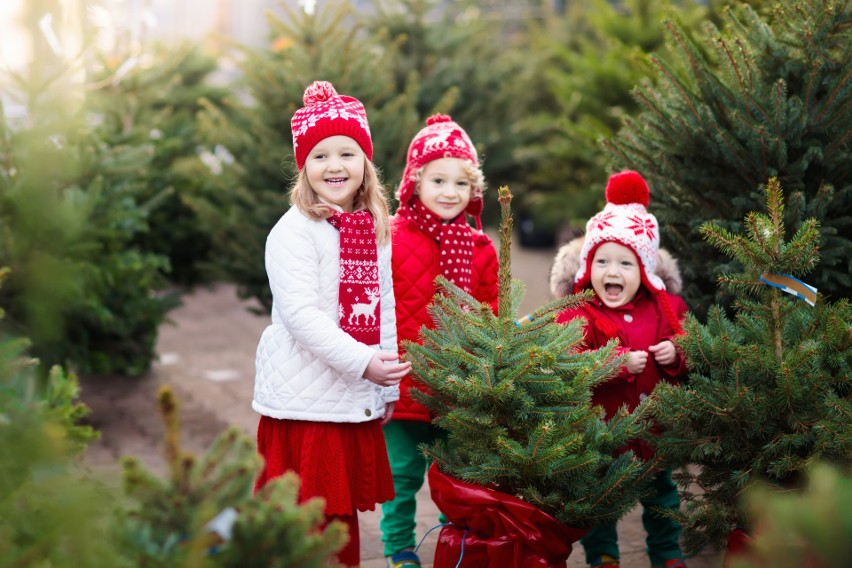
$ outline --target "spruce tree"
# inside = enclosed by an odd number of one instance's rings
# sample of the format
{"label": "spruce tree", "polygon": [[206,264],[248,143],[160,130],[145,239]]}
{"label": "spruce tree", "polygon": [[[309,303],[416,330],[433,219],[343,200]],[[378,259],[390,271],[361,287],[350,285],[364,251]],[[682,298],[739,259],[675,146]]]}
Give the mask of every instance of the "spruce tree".
{"label": "spruce tree", "polygon": [[152,567],[195,566],[230,568],[262,567],[283,568],[294,567],[338,567],[335,555],[345,542],[347,529],[336,521],[325,527],[324,504],[319,498],[300,504],[298,496],[299,477],[291,474],[276,478],[253,496],[252,491],[261,463],[253,440],[233,427],[220,434],[209,449],[200,457],[184,451],[180,447],[178,403],[171,389],[165,386],[159,393],[158,405],[166,425],[164,445],[169,474],[164,478],[149,472],[135,457],[124,458],[124,488],[128,501],[115,528],[122,549],[141,566]]}
{"label": "spruce tree", "polygon": [[446,432],[446,440],[422,448],[445,475],[503,492],[529,502],[566,525],[579,529],[618,519],[635,504],[643,482],[655,464],[642,462],[630,452],[618,453],[643,427],[640,417],[644,405],[630,414],[624,409],[609,421],[601,420],[602,409],[591,404],[591,389],[616,373],[624,358],[615,355],[616,341],[597,351],[583,351],[582,323],[579,319],[562,326],[554,323],[557,312],[585,301],[588,296],[576,295],[552,302],[533,312],[523,327],[516,322],[518,306],[523,296],[523,283],[511,279],[510,263],[511,219],[509,212],[511,195],[505,186],[498,191],[502,212],[500,235],[499,302],[497,316],[489,305],[482,304],[440,276],[438,291],[430,310],[436,328],[422,330],[422,345],[411,343],[407,349],[416,378],[428,389],[414,394],[434,415],[434,423]]}
{"label": "spruce tree", "polygon": [[813,305],[766,283],[781,275],[802,276],[814,271],[818,265],[819,229],[815,219],[806,220],[789,240],[785,240],[783,195],[778,180],[773,177],[766,188],[766,214],[750,212],[743,221],[744,234],[734,234],[718,224],[705,224],[701,230],[707,242],[737,260],[744,270],[721,275],[718,282],[735,298],[733,319],[718,305],[711,308],[705,325],[690,314],[684,324],[685,334],[677,341],[691,365],[688,388],[676,388],[662,383],[655,391],[649,411],[664,429],[661,437],[656,439],[656,453],[673,464],[698,464],[678,475],[685,507],[683,517],[686,550],[691,554],[706,546],[721,547],[734,526],[755,529],[741,500],[744,491],[756,482],[767,482],[782,491],[801,489],[807,469],[817,461],[831,461],[848,469],[852,452],[852,386],[849,379],[852,368],[852,309],[847,298],[830,304],[820,292]]}
{"label": "spruce tree", "polygon": [[[30,356],[30,340],[15,334],[0,306],[0,566],[7,568],[23,566],[50,566],[60,568],[79,566],[118,568],[130,566],[109,540],[101,536],[108,529],[114,508],[117,504],[116,496],[95,479],[88,476],[79,464],[84,448],[98,435],[91,427],[80,422],[90,410],[78,401],[79,387],[76,377],[59,367],[54,367],[42,379],[37,371],[38,361]],[[0,288],[11,272],[6,266],[0,266]]]}
{"label": "spruce tree", "polygon": [[[253,440],[233,427],[221,434],[200,458],[180,450],[177,402],[170,388],[163,388],[158,401],[166,424],[165,448],[169,468],[166,479],[149,472],[136,457],[124,458],[124,494],[102,473],[87,469],[81,459],[86,446],[99,434],[81,421],[90,410],[78,400],[79,388],[76,376],[54,366],[43,388],[34,370],[37,361],[27,356],[28,339],[12,336],[4,326],[0,327],[0,538],[0,566],[11,568],[26,566],[128,568],[133,567],[282,568],[339,567],[335,555],[346,538],[346,528],[338,523],[325,524],[322,500],[314,499],[299,503],[299,478],[292,472],[267,484],[256,496],[251,491],[261,464]],[[0,284],[7,278],[8,268],[1,267]]]}
{"label": "spruce tree", "polygon": [[[531,169],[526,181],[528,187],[521,195],[524,210],[533,218],[534,226],[553,237],[560,226],[581,230],[587,219],[602,208],[601,195],[597,188],[604,187],[608,178],[605,153],[598,143],[601,138],[612,136],[620,127],[624,117],[639,114],[639,103],[630,96],[630,89],[643,77],[654,76],[648,54],[665,50],[663,18],[677,17],[689,31],[698,28],[698,22],[706,16],[707,8],[694,3],[647,0],[631,0],[617,4],[603,0],[571,4],[565,14],[547,19],[530,36],[531,52],[538,54],[536,80],[542,86],[536,92],[537,99],[517,125],[531,140],[517,151]],[[521,226],[522,245],[525,232]]]}
{"label": "spruce tree", "polygon": [[668,39],[680,65],[652,57],[660,78],[656,83],[644,82],[633,91],[643,110],[636,119],[628,119],[620,132],[604,143],[615,166],[639,170],[657,190],[657,215],[670,248],[679,252],[686,284],[684,295],[692,310],[703,317],[712,303],[729,304],[725,291],[714,286],[715,275],[731,268],[729,261],[700,238],[699,229],[708,220],[737,233],[744,215],[762,207],[761,184],[776,175],[789,193],[784,222],[788,230],[796,231],[811,217],[819,219],[822,263],[812,277],[813,284],[829,298],[848,297],[852,288],[852,259],[848,253],[852,242],[852,24],[849,0],[785,0],[775,3],[771,14],[764,17],[748,5],[727,12],[722,30],[708,25],[707,37],[699,43],[690,39],[681,26],[668,21]]}
{"label": "spruce tree", "polygon": [[[32,354],[38,358],[44,375],[53,365],[71,366],[77,372],[139,376],[148,370],[155,355],[156,334],[168,311],[178,303],[173,294],[162,292],[168,283],[162,275],[169,265],[165,257],[134,247],[134,240],[147,231],[147,210],[141,205],[145,188],[144,172],[152,157],[146,144],[112,143],[80,112],[79,103],[59,100],[67,87],[64,73],[41,85],[37,96],[28,101],[26,123],[5,119],[0,105],[0,263],[12,269],[6,286],[0,292],[0,300],[8,309],[8,324],[17,326],[17,334],[33,340]],[[36,85],[18,76],[19,90],[33,89]]]}
{"label": "spruce tree", "polygon": [[143,54],[135,56],[129,47],[117,52],[95,52],[90,81],[90,93],[86,101],[86,109],[103,143],[111,147],[134,146],[145,150],[145,161],[140,160],[134,174],[141,187],[135,198],[145,213],[146,230],[136,234],[129,246],[169,259],[163,274],[173,283],[189,287],[207,281],[212,244],[211,234],[219,230],[215,224],[208,224],[204,213],[212,209],[228,209],[233,192],[220,190],[219,185],[209,180],[221,174],[222,164],[233,159],[226,147],[221,145],[204,146],[196,116],[203,108],[215,108],[227,116],[229,111],[224,102],[228,96],[227,88],[212,84],[211,78],[219,62],[198,45],[180,43],[146,45]]}

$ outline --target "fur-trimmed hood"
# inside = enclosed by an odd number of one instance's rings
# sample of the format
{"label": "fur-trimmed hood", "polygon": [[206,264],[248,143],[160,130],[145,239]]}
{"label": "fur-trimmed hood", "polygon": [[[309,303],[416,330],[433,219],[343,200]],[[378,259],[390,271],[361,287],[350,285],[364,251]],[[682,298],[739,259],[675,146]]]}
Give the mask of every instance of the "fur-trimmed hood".
{"label": "fur-trimmed hood", "polygon": [[[551,268],[550,283],[550,293],[555,298],[560,298],[573,293],[575,277],[580,267],[579,260],[585,237],[580,236],[562,246],[558,250]],[[682,280],[677,261],[666,249],[660,248],[658,253],[659,257],[655,273],[662,279],[666,287],[666,291],[672,294],[679,295],[682,289]]]}

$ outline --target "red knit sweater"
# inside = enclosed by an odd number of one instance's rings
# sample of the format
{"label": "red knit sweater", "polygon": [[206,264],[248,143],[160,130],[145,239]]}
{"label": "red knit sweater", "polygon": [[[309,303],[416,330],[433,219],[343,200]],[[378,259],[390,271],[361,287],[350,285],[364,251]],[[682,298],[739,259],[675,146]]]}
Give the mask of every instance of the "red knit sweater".
{"label": "red knit sweater", "polygon": [[[434,279],[439,273],[439,246],[437,242],[418,228],[410,219],[398,215],[391,218],[392,242],[392,267],[396,306],[397,330],[400,357],[406,352],[401,343],[406,340],[419,341],[421,326],[434,327],[427,310],[435,293]],[[496,251],[490,237],[470,227],[470,231],[474,234],[474,247],[471,288],[471,295],[480,301],[491,304],[496,311],[497,303],[497,284],[498,262]],[[429,422],[430,418],[427,408],[412,400],[409,391],[415,384],[410,374],[400,383],[400,398],[396,405],[392,418],[398,420]],[[425,388],[421,384],[417,388]]]}

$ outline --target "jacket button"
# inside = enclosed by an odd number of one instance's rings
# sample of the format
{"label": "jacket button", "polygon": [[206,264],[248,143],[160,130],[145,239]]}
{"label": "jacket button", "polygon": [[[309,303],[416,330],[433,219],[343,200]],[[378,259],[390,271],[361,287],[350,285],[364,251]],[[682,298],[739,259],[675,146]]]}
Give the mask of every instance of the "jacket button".
{"label": "jacket button", "polygon": [[372,415],[372,411],[369,409],[365,409],[365,411],[364,411],[366,416],[369,417]]}
{"label": "jacket button", "polygon": [[640,401],[642,401],[646,399],[648,395],[647,394],[643,392],[644,393],[640,393],[639,398]]}

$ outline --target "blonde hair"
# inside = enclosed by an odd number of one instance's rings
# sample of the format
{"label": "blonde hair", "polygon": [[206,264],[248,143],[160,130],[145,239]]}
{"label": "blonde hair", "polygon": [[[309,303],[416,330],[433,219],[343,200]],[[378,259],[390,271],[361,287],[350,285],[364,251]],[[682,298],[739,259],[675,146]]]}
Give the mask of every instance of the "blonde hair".
{"label": "blonde hair", "polygon": [[[463,169],[471,183],[472,199],[482,198],[486,187],[485,177],[480,165],[466,159],[461,159],[463,163]],[[419,188],[423,172],[428,163],[414,171],[413,177],[415,195]]]}
{"label": "blonde hair", "polygon": [[[354,198],[353,210],[367,209],[371,214],[375,224],[377,241],[379,245],[389,244],[390,240],[389,215],[385,190],[381,182],[379,174],[372,162],[365,157],[364,179]],[[290,204],[296,207],[312,220],[323,220],[331,216],[331,211],[327,205],[321,202],[318,195],[310,185],[304,169],[302,169],[290,190]]]}

